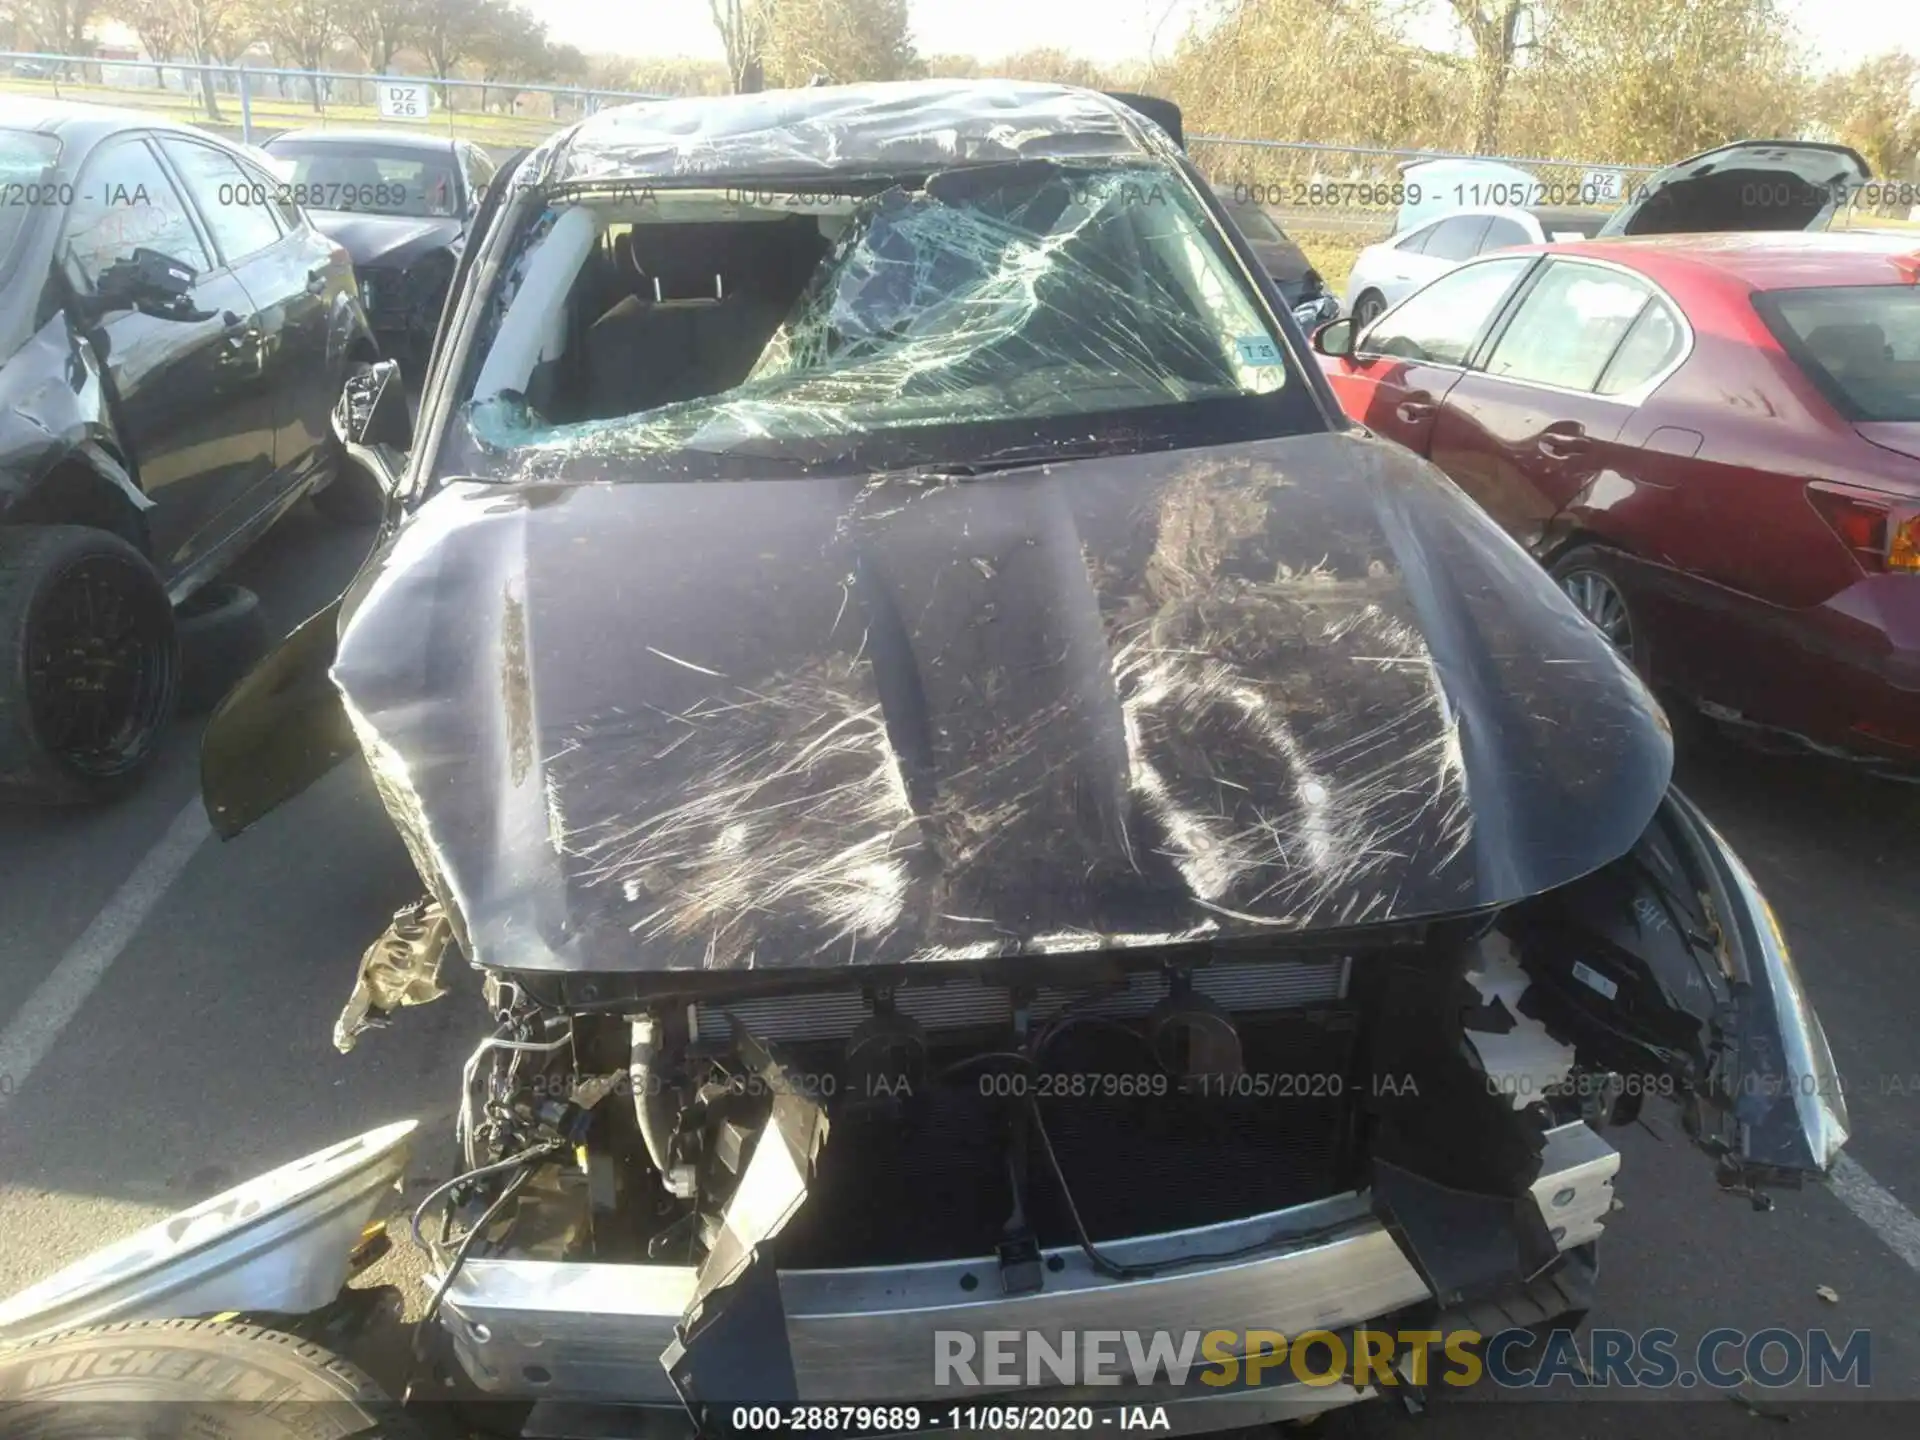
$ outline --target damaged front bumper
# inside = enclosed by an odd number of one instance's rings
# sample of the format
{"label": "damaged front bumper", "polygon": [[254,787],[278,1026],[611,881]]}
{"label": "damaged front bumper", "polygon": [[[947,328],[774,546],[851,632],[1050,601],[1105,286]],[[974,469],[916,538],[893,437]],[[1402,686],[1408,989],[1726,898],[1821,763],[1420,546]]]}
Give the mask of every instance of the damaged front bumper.
{"label": "damaged front bumper", "polygon": [[[994,1392],[964,1384],[964,1371],[938,1376],[940,1355],[983,1354],[988,1332],[1167,1332],[1268,1329],[1288,1334],[1355,1327],[1441,1303],[1365,1193],[1353,1193],[1231,1222],[1105,1244],[1101,1253],[1122,1265],[1173,1264],[1150,1278],[1118,1281],[1099,1273],[1078,1247],[1043,1253],[1044,1288],[1017,1296],[1002,1293],[992,1256],[916,1265],[778,1273],[769,1295],[755,1296],[743,1278],[733,1300],[765,1311],[749,1374],[705,1362],[697,1335],[687,1347],[680,1373],[712,1400],[965,1402]],[[702,1273],[693,1267],[496,1260],[468,1261],[446,1295],[443,1319],[462,1367],[480,1389],[501,1398],[679,1406],[680,1396],[662,1358],[675,1349]],[[1522,1200],[1562,1254],[1598,1240],[1612,1202],[1619,1155],[1582,1122],[1549,1131],[1539,1177]],[[1357,1392],[1322,1386],[1315,1409],[1362,1398]]]}
{"label": "damaged front bumper", "polygon": [[101,1250],[0,1303],[0,1344],[20,1343],[74,1328],[108,1323],[188,1317],[234,1311],[302,1315],[332,1301],[346,1282],[355,1248],[403,1175],[417,1121],[407,1120],[376,1129],[255,1178]]}

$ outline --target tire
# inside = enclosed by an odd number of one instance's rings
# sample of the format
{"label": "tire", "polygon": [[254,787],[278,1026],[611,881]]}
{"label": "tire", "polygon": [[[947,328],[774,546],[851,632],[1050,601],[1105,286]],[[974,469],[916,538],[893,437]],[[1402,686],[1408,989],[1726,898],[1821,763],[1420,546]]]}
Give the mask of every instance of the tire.
{"label": "tire", "polygon": [[10,1440],[170,1440],[182,1436],[219,1440],[421,1440],[422,1432],[363,1372],[320,1346],[260,1327],[203,1320],[129,1322],[66,1332],[0,1353],[0,1432]]}
{"label": "tire", "polygon": [[176,626],[181,657],[180,707],[184,713],[195,714],[211,711],[272,647],[274,636],[255,593],[235,584],[216,584],[205,587],[176,609]]}
{"label": "tire", "polygon": [[113,798],[131,788],[153,761],[177,706],[180,664],[174,613],[162,583],[147,560],[125,541],[100,529],[60,525],[0,529],[0,796],[39,803],[86,804]]}
{"label": "tire", "polygon": [[1369,289],[1356,298],[1352,313],[1353,327],[1356,334],[1365,329],[1386,310],[1387,306],[1383,296],[1377,291]]}
{"label": "tire", "polygon": [[[387,496],[380,480],[355,461],[335,436],[328,440],[331,479],[311,496],[315,509],[328,520],[349,528],[364,528],[377,523],[384,515]],[[349,362],[346,379],[370,370],[372,363],[363,359]]]}
{"label": "tire", "polygon": [[[1650,640],[1630,599],[1616,551],[1599,544],[1581,544],[1563,553],[1550,568],[1549,574],[1587,618],[1592,622],[1654,690],[1664,710],[1676,745],[1692,749],[1710,737],[1711,730],[1691,700],[1666,686],[1655,686],[1652,677]],[[1605,614],[1611,609],[1618,622],[1612,629],[1595,617],[1595,610]],[[1609,590],[1618,605],[1610,607],[1600,592]]]}

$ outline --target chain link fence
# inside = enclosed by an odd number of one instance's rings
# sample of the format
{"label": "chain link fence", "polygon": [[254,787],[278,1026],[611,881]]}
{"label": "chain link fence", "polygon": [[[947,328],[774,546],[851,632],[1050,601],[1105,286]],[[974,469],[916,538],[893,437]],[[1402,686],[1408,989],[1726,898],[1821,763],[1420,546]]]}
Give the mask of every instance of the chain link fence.
{"label": "chain link fence", "polygon": [[359,73],[15,52],[0,52],[0,92],[127,107],[211,129],[229,138],[257,144],[289,129],[405,124],[507,151],[533,143],[605,105],[666,98],[656,94],[518,81],[378,75]]}
{"label": "chain link fence", "polygon": [[1357,248],[1391,235],[1402,203],[1422,199],[1418,167],[1433,161],[1462,161],[1505,166],[1531,181],[1451,177],[1428,185],[1426,198],[1460,206],[1509,205],[1609,212],[1625,199],[1636,179],[1654,172],[1658,167],[1587,161],[1210,136],[1189,137],[1189,152],[1212,183],[1263,209],[1301,243],[1343,241]]}

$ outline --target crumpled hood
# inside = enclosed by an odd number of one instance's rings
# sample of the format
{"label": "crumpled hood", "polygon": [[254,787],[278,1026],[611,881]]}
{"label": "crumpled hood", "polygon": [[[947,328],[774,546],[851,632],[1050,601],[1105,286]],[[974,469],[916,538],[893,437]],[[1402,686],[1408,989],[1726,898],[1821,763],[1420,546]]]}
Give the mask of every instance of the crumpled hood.
{"label": "crumpled hood", "polygon": [[309,212],[317,229],[345,248],[356,266],[408,266],[432,251],[453,245],[462,235],[462,222],[456,218],[421,218],[346,212]]}
{"label": "crumpled hood", "polygon": [[531,970],[730,971],[949,961],[1413,921],[1518,900],[1598,868],[1635,843],[1669,782],[1671,739],[1644,687],[1529,557],[1434,469],[1398,446],[1350,433],[1076,462],[970,480],[793,478],[773,481],[450,487],[418,510],[349,598],[333,672],[389,808],[485,965]]}

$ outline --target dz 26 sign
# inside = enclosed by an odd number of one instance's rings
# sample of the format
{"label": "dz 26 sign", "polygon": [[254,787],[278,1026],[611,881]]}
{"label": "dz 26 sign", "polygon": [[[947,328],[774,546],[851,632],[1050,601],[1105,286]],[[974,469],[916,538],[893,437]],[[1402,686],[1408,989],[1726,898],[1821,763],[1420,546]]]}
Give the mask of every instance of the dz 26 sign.
{"label": "dz 26 sign", "polygon": [[386,80],[378,84],[378,102],[379,112],[382,118],[404,120],[423,120],[429,117],[430,99],[428,86],[424,82]]}

